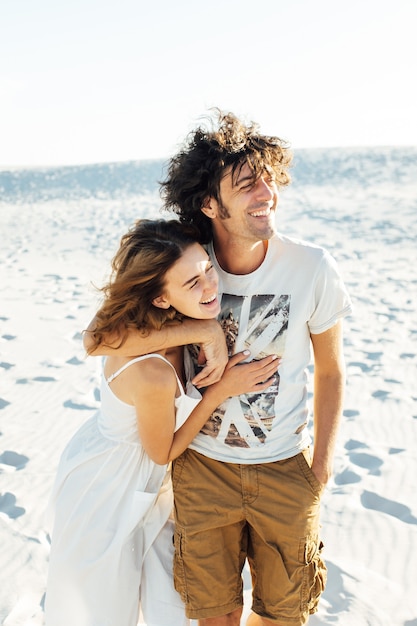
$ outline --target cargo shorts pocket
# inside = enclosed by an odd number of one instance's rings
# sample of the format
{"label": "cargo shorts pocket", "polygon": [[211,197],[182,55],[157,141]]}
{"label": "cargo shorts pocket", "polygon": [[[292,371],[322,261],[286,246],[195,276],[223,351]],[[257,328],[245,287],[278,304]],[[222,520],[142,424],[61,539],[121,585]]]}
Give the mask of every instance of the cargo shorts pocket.
{"label": "cargo shorts pocket", "polygon": [[179,593],[181,598],[185,604],[187,600],[186,587],[184,566],[182,557],[183,535],[182,529],[176,526],[174,534],[174,557],[173,564],[174,584],[175,590]]}
{"label": "cargo shorts pocket", "polygon": [[299,560],[304,563],[304,570],[301,597],[301,607],[302,613],[311,614],[317,611],[320,597],[324,590],[327,580],[327,569],[322,557],[323,543],[316,538],[308,537],[300,543],[299,550]]}

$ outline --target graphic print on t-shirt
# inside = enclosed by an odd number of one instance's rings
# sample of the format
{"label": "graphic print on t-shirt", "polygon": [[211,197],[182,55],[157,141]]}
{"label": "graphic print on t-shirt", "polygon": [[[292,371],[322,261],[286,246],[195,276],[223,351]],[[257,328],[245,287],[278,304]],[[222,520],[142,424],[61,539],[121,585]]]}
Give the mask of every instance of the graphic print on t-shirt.
{"label": "graphic print on t-shirt", "polygon": [[[222,310],[219,319],[225,333],[229,355],[249,348],[251,353],[250,360],[259,359],[271,354],[284,355],[290,308],[290,295],[265,295],[241,296],[222,294]],[[218,438],[233,447],[252,447],[262,445],[266,440],[275,416],[274,403],[279,390],[280,377],[278,371],[273,382],[267,390],[261,393],[247,394],[231,398],[217,408],[200,433]]]}

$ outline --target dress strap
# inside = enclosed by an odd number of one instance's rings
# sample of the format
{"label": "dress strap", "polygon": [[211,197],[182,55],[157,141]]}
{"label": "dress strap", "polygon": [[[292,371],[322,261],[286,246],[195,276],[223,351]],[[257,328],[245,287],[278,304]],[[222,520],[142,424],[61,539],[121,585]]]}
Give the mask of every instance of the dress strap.
{"label": "dress strap", "polygon": [[143,355],[130,360],[115,372],[109,376],[106,380],[107,384],[111,382],[120,374],[131,365],[137,362],[139,362],[148,358],[158,358],[162,360],[171,366],[173,370],[176,377],[179,388],[182,396],[185,393],[182,385],[175,368],[170,361],[161,355],[156,353],[152,353]]}

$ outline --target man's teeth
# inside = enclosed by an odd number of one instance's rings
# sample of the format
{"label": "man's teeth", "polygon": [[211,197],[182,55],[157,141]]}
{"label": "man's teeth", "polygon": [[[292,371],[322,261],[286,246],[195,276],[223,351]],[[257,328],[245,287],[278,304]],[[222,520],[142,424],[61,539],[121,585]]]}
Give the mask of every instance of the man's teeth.
{"label": "man's teeth", "polygon": [[252,212],[251,215],[257,217],[263,216],[267,216],[270,214],[270,210],[269,208],[261,211]]}
{"label": "man's teeth", "polygon": [[214,294],[213,296],[208,299],[204,301],[202,301],[202,304],[208,304],[212,302],[216,299],[217,295],[218,294]]}

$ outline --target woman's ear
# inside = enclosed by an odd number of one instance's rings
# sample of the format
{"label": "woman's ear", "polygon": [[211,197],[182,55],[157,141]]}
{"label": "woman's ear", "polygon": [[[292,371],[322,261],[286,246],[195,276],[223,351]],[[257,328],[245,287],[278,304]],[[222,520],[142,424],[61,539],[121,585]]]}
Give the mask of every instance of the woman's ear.
{"label": "woman's ear", "polygon": [[213,219],[217,217],[218,213],[218,203],[211,195],[204,200],[203,206],[202,204],[201,210],[208,218]]}
{"label": "woman's ear", "polygon": [[165,309],[169,309],[171,305],[168,301],[165,296],[162,295],[155,298],[151,301],[153,305],[159,308]]}

